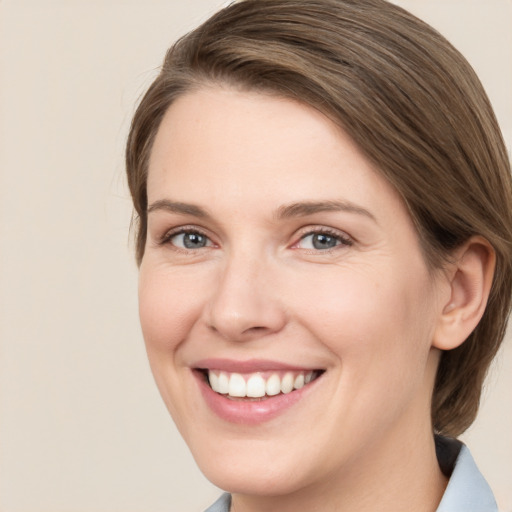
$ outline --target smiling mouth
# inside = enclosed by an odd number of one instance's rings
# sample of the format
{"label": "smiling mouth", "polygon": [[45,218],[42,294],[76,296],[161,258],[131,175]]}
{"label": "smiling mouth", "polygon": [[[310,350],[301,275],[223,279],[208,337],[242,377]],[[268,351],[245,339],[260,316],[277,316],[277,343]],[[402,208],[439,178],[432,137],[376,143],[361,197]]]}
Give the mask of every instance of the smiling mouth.
{"label": "smiling mouth", "polygon": [[300,389],[308,385],[317,379],[325,370],[276,371],[270,371],[250,373],[240,373],[207,369],[200,369],[200,372],[204,375],[204,379],[213,391],[232,400],[257,401],[265,400],[279,395],[288,394]]}

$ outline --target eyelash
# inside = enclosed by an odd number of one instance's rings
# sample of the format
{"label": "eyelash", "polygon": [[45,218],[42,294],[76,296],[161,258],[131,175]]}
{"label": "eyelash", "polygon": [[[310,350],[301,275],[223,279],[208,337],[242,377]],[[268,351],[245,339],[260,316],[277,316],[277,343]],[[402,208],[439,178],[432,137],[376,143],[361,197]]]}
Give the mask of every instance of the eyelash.
{"label": "eyelash", "polygon": [[[329,253],[341,246],[348,247],[353,245],[353,240],[341,232],[324,227],[310,227],[304,229],[298,241],[293,244],[291,248],[294,249],[298,249],[297,245],[309,236],[320,235],[326,235],[335,239],[340,242],[335,247],[324,249],[303,249],[309,253]],[[192,249],[182,248],[170,243],[173,238],[181,234],[196,234],[204,237],[213,244],[210,237],[202,231],[194,227],[187,227],[185,226],[165,233],[158,242],[158,245],[172,245],[174,250],[185,252],[195,251],[198,249]]]}

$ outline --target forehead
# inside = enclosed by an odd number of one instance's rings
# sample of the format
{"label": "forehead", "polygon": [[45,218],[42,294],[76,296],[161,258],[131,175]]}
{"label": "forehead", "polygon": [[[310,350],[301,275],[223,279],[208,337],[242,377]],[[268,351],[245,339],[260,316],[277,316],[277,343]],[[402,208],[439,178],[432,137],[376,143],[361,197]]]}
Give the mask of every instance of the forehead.
{"label": "forehead", "polygon": [[274,159],[276,168],[283,158],[293,162],[293,154],[284,154],[292,145],[297,158],[302,157],[300,149],[306,150],[305,142],[310,150],[315,142],[321,143],[328,151],[327,144],[333,143],[341,149],[340,142],[347,146],[349,139],[329,120],[311,107],[288,99],[258,92],[241,91],[223,87],[209,87],[183,95],[171,104],[164,117],[157,134],[150,160],[150,170],[167,160],[177,167],[186,159],[199,167],[201,157],[208,152],[211,168],[220,163],[224,166],[234,167],[238,160],[244,160],[260,170]]}
{"label": "forehead", "polygon": [[222,206],[243,202],[246,210],[252,205],[260,209],[280,203],[309,200],[349,200],[374,209],[381,201],[403,214],[403,207],[397,193],[364,156],[348,135],[324,115],[311,107],[288,99],[255,92],[249,92],[220,87],[203,89],[185,94],[174,102],[165,114],[155,139],[150,160],[148,182],[148,198],[150,203],[170,196],[175,200],[213,205],[222,202]]}

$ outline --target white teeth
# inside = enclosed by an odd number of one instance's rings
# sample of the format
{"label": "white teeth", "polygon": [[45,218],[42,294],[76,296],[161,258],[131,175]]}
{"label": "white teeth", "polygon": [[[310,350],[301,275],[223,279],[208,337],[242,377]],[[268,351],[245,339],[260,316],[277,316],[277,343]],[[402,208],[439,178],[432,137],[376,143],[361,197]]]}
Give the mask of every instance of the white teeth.
{"label": "white teeth", "polygon": [[232,397],[242,398],[246,397],[255,398],[260,398],[266,396],[274,396],[281,393],[286,394],[291,392],[295,389],[300,389],[313,380],[316,372],[311,371],[307,373],[303,372],[286,372],[281,378],[278,372],[272,373],[266,380],[261,373],[256,373],[249,375],[244,375],[237,373],[208,370],[208,380],[212,390],[220,394],[228,395]]}
{"label": "white teeth", "polygon": [[281,382],[279,377],[277,374],[273,374],[267,381],[266,386],[266,394],[270,396],[278,395],[281,391]]}
{"label": "white teeth", "polygon": [[219,377],[216,373],[212,372],[209,372],[209,377],[208,375],[210,385],[213,390],[217,392],[219,392]]}
{"label": "white teeth", "polygon": [[281,391],[286,394],[291,392],[293,389],[294,381],[294,377],[292,373],[288,372],[284,376],[281,382]]}
{"label": "white teeth", "polygon": [[299,389],[303,387],[305,383],[305,378],[303,374],[298,374],[294,381],[294,389]]}
{"label": "white teeth", "polygon": [[247,397],[264,397],[266,390],[266,386],[265,381],[261,375],[255,375],[251,376],[247,382]]}
{"label": "white teeth", "polygon": [[227,374],[223,372],[219,373],[218,386],[217,392],[223,394],[228,394],[229,390],[229,379]]}
{"label": "white teeth", "polygon": [[229,382],[229,389],[228,394],[233,397],[243,397],[247,396],[247,386],[245,380],[242,375],[237,373],[232,373]]}

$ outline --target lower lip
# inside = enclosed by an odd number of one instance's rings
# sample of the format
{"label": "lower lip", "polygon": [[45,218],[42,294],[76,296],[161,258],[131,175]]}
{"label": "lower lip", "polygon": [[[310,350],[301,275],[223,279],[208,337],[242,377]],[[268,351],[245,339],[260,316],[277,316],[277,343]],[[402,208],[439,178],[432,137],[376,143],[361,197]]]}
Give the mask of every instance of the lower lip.
{"label": "lower lip", "polygon": [[286,394],[281,394],[256,401],[250,400],[232,400],[223,395],[214,392],[206,381],[204,375],[196,371],[193,371],[198,381],[201,392],[207,404],[214,413],[222,419],[231,423],[249,425],[256,425],[269,421],[283,413],[303,398],[315,384],[318,378],[313,381],[302,388]]}

